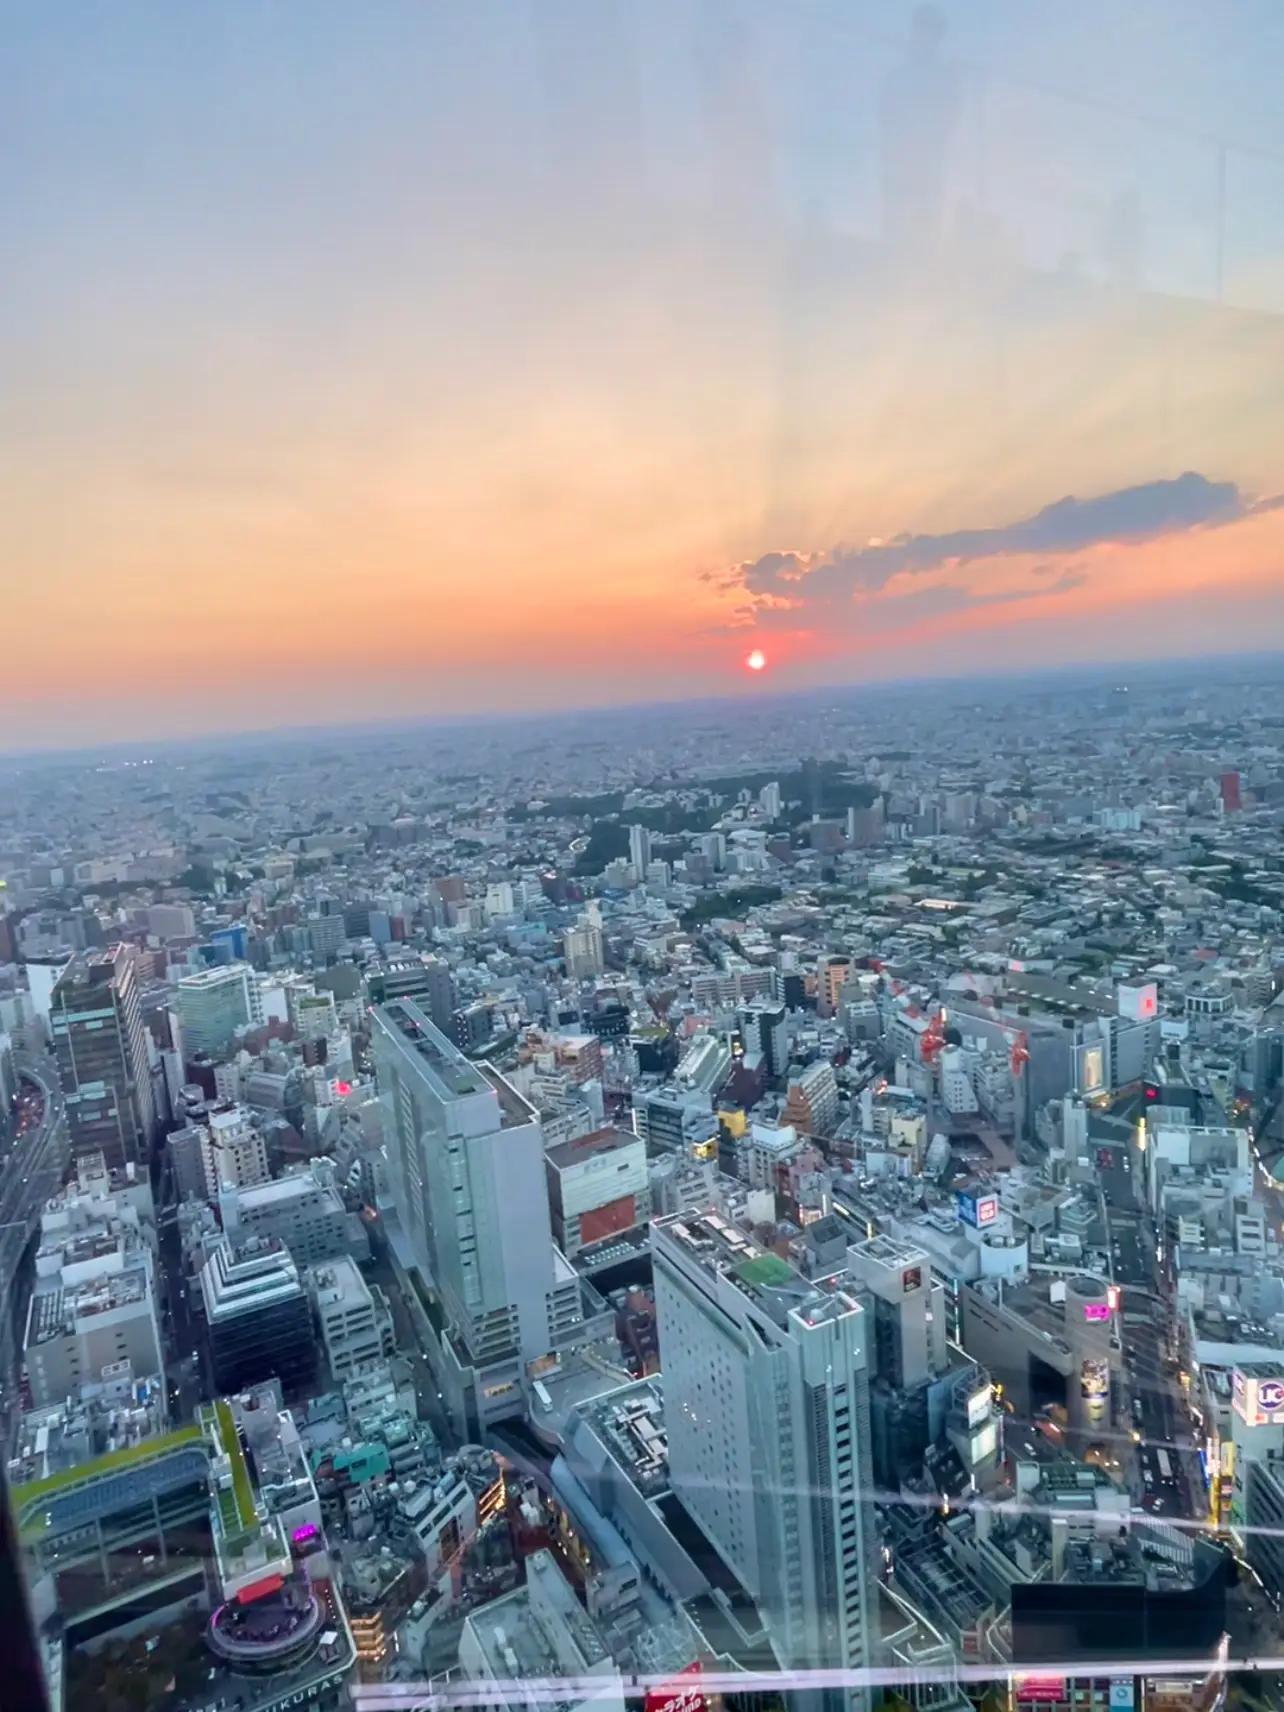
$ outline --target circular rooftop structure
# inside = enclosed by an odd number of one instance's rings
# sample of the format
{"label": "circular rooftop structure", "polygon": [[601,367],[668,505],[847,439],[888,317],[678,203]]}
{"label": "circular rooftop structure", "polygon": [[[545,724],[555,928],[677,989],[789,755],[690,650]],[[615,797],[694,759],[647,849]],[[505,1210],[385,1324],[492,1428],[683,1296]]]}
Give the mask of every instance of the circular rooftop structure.
{"label": "circular rooftop structure", "polygon": [[321,1601],[306,1582],[295,1579],[247,1603],[231,1600],[215,1609],[206,1630],[206,1642],[212,1652],[233,1671],[247,1675],[270,1675],[298,1666],[316,1647],[327,1615]]}

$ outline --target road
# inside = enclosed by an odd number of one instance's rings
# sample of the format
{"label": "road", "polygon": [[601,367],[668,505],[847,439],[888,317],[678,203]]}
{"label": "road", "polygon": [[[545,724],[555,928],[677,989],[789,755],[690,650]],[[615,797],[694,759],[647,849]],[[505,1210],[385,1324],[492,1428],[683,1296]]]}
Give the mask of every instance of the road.
{"label": "road", "polygon": [[1131,1418],[1121,1410],[1117,1416],[1119,1430],[1140,1433],[1129,1481],[1135,1500],[1153,1514],[1206,1519],[1208,1501],[1189,1412],[1170,1353],[1170,1331],[1157,1254],[1156,1227],[1135,1174],[1139,1170],[1130,1140],[1094,1140],[1090,1143],[1107,1210],[1112,1275],[1119,1288],[1125,1373],[1130,1397]]}
{"label": "road", "polygon": [[6,1305],[0,1315],[0,1376],[5,1412],[16,1402],[15,1367],[31,1280],[22,1277],[26,1248],[38,1228],[43,1207],[60,1186],[66,1169],[68,1150],[65,1110],[60,1083],[53,1062],[30,1053],[14,1052],[14,1064],[21,1083],[15,1140],[0,1172],[0,1297]]}
{"label": "road", "polygon": [[197,1405],[211,1395],[206,1386],[205,1367],[207,1356],[204,1322],[195,1302],[196,1286],[184,1276],[176,1210],[171,1203],[158,1212],[158,1230],[165,1310],[163,1323],[170,1417],[175,1424],[192,1419]]}
{"label": "road", "polygon": [[368,1283],[379,1286],[388,1300],[393,1319],[397,1342],[397,1354],[409,1363],[413,1376],[420,1419],[430,1424],[445,1451],[455,1448],[458,1438],[438,1388],[436,1377],[422,1347],[417,1323],[405,1299],[397,1271],[390,1257],[383,1253],[383,1237],[376,1230],[372,1235],[372,1259],[361,1268]]}

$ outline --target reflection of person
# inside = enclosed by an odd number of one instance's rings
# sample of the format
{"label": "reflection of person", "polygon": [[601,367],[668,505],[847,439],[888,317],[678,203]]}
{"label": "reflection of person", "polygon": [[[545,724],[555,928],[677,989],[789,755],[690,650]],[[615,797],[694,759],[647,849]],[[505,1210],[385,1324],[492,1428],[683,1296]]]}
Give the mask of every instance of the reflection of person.
{"label": "reflection of person", "polygon": [[880,114],[882,162],[883,228],[885,237],[899,248],[930,248],[940,235],[948,145],[960,114],[961,92],[957,69],[940,54],[946,25],[935,6],[923,5],[915,12],[906,55],[891,73],[883,89]]}

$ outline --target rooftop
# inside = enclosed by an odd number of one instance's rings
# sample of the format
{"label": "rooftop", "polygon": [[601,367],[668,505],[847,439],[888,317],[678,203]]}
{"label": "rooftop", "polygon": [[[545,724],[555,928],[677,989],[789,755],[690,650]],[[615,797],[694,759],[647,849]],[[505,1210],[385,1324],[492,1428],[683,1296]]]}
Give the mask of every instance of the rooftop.
{"label": "rooftop", "polygon": [[[609,1659],[609,1653],[594,1623],[584,1611],[551,1554],[543,1549],[527,1559],[527,1585],[472,1611],[467,1619],[495,1678],[502,1683],[518,1679],[554,1679],[594,1671]],[[574,1690],[567,1694],[566,1706],[577,1704],[583,1695]]]}
{"label": "rooftop", "polygon": [[222,986],[230,982],[243,983],[247,970],[247,964],[235,962],[228,964],[216,965],[180,977],[177,984],[180,991],[190,991]]}
{"label": "rooftop", "polygon": [[858,1245],[858,1255],[869,1259],[890,1270],[902,1271],[910,1266],[926,1266],[926,1256],[921,1248],[888,1234],[879,1234]]}
{"label": "rooftop", "polygon": [[560,1142],[546,1150],[546,1157],[555,1168],[561,1170],[590,1158],[608,1154],[625,1148],[642,1146],[640,1138],[630,1131],[621,1130],[611,1125],[585,1135]]}
{"label": "rooftop", "polygon": [[[11,1498],[22,1534],[39,1533],[87,1519],[97,1512],[99,1497],[112,1494],[111,1476],[127,1476],[172,1459],[181,1459],[175,1466],[183,1479],[204,1469],[206,1459],[203,1448],[204,1432],[200,1425],[189,1425],[158,1437],[145,1439],[13,1488]],[[191,1452],[199,1458],[199,1466],[192,1461]]]}
{"label": "rooftop", "polygon": [[655,1380],[645,1379],[599,1397],[582,1410],[583,1417],[612,1452],[644,1497],[653,1498],[668,1489],[667,1435],[664,1426],[661,1388]]}
{"label": "rooftop", "polygon": [[341,1198],[335,1185],[320,1178],[309,1167],[289,1172],[282,1177],[237,1189],[239,1205],[243,1211],[282,1205],[319,1193],[341,1205]]}
{"label": "rooftop", "polygon": [[371,1301],[370,1289],[352,1257],[342,1256],[312,1268],[312,1281],[320,1304],[326,1306],[344,1304],[350,1307],[364,1306]]}
{"label": "rooftop", "polygon": [[256,1520],[253,1491],[244,1454],[230,1404],[223,1398],[201,1411],[202,1423],[216,1449],[228,1458],[231,1479],[230,1488],[217,1487],[218,1507],[225,1534],[252,1529]]}
{"label": "rooftop", "polygon": [[754,1240],[720,1214],[714,1211],[673,1215],[653,1222],[653,1232],[676,1246],[707,1273],[728,1280],[781,1328],[787,1325],[789,1312],[798,1312],[810,1326],[857,1311],[857,1301],[840,1290],[824,1292],[776,1254],[759,1246]]}
{"label": "rooftop", "polygon": [[247,1674],[242,1653],[234,1660],[216,1655],[209,1646],[209,1617],[188,1611],[164,1627],[153,1627],[126,1642],[123,1657],[114,1649],[72,1649],[68,1658],[67,1705],[89,1705],[106,1701],[125,1675],[152,1712],[197,1712],[213,1706],[235,1707],[240,1712],[312,1700],[325,1685],[342,1682],[355,1662],[355,1649],[342,1606],[331,1583],[321,1581],[311,1584],[321,1622],[309,1621],[305,1631],[284,1639],[298,1641],[298,1646],[255,1648],[252,1631],[233,1631],[232,1640],[247,1640],[259,1663],[253,1675]]}
{"label": "rooftop", "polygon": [[404,998],[385,1003],[376,1013],[389,1029],[398,1033],[422,1062],[444,1099],[459,1098],[484,1092],[486,1084],[478,1068],[441,1032],[412,1000]]}
{"label": "rooftop", "polygon": [[498,1070],[488,1063],[482,1062],[474,1067],[480,1075],[496,1094],[500,1107],[501,1128],[517,1127],[536,1121],[538,1114],[535,1107],[519,1093]]}
{"label": "rooftop", "polygon": [[70,1286],[55,1283],[53,1287],[39,1290],[32,1296],[26,1345],[30,1348],[73,1333],[78,1324],[106,1312],[147,1301],[149,1292],[147,1276],[142,1266],[131,1266],[120,1272],[111,1273]]}

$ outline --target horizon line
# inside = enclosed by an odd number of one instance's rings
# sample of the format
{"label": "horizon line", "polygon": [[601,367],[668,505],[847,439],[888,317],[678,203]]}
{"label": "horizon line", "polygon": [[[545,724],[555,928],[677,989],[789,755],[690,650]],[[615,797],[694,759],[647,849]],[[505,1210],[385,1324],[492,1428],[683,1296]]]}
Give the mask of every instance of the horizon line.
{"label": "horizon line", "polygon": [[215,728],[182,736],[126,737],[89,745],[58,741],[38,746],[6,747],[0,738],[0,763],[89,760],[133,754],[141,750],[170,753],[276,742],[292,744],[342,737],[358,740],[430,730],[445,731],[537,721],[551,722],[594,716],[609,716],[753,703],[782,704],[824,695],[874,696],[911,690],[961,688],[978,685],[1003,686],[1103,678],[1127,674],[1148,679],[1183,668],[1207,672],[1225,666],[1284,666],[1284,648],[1237,650],[1196,655],[1148,656],[1133,660],[1081,661],[1049,666],[898,675],[860,681],[822,681],[809,686],[774,690],[769,681],[758,687],[747,681],[741,690],[681,698],[594,702],[452,714],[417,713],[356,719],[337,724],[320,721],[286,725]]}

